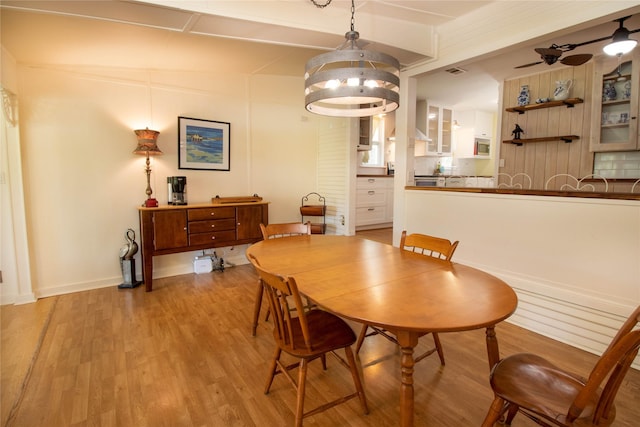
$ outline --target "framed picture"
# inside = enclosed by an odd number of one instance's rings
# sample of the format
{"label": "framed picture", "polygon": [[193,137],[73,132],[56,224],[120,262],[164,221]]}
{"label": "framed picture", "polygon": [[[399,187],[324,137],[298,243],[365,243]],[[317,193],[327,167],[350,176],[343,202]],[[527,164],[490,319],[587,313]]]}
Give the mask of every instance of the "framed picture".
{"label": "framed picture", "polygon": [[179,169],[210,170],[230,171],[230,123],[184,117],[178,117],[178,153]]}

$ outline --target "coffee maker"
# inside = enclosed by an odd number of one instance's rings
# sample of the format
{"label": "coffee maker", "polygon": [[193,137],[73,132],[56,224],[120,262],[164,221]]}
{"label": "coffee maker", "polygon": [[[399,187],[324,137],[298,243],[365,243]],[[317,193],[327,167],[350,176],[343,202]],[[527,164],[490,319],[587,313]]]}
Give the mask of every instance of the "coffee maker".
{"label": "coffee maker", "polygon": [[186,190],[187,180],[185,176],[174,176],[170,177],[167,177],[168,195],[168,205],[187,205],[187,197]]}

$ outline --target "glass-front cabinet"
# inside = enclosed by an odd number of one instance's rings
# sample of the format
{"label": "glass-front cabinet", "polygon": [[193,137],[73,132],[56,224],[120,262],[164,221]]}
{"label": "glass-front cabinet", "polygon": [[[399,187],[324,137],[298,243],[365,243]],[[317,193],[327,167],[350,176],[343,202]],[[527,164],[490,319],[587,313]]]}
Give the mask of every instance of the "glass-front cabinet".
{"label": "glass-front cabinet", "polygon": [[427,138],[426,151],[426,155],[443,155],[452,153],[452,124],[453,112],[451,109],[428,104],[427,107],[427,119],[426,134]]}
{"label": "glass-front cabinet", "polygon": [[631,151],[640,149],[638,134],[638,98],[640,82],[639,61],[639,55],[640,49],[635,49],[629,54],[625,55],[621,58],[605,56],[600,57],[596,60],[593,96],[593,109],[591,151],[599,152],[608,151]]}

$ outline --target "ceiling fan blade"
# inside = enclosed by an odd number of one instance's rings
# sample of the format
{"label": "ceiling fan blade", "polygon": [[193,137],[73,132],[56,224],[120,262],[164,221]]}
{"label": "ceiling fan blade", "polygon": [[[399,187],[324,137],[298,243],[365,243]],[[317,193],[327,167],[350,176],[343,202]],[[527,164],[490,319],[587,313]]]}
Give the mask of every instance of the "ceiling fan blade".
{"label": "ceiling fan blade", "polygon": [[576,66],[582,65],[583,64],[589,61],[593,56],[592,54],[577,54],[573,55],[567,56],[561,59],[560,62],[565,65]]}
{"label": "ceiling fan blade", "polygon": [[545,61],[539,61],[531,63],[530,63],[514,67],[516,69],[524,68],[532,66],[543,63]]}

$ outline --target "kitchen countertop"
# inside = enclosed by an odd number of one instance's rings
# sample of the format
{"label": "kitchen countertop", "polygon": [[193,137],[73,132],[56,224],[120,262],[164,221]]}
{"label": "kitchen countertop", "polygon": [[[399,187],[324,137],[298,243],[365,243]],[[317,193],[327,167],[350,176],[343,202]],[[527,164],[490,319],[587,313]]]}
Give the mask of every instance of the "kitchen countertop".
{"label": "kitchen countertop", "polygon": [[607,193],[584,191],[559,191],[537,190],[517,189],[495,188],[485,188],[453,187],[427,187],[405,186],[405,190],[434,191],[463,192],[472,193],[506,194],[511,195],[551,196],[562,197],[593,198],[631,200],[640,200],[640,194],[624,193]]}
{"label": "kitchen countertop", "polygon": [[357,177],[365,177],[384,178],[393,178],[394,176],[395,175],[390,175],[372,174],[358,174]]}

